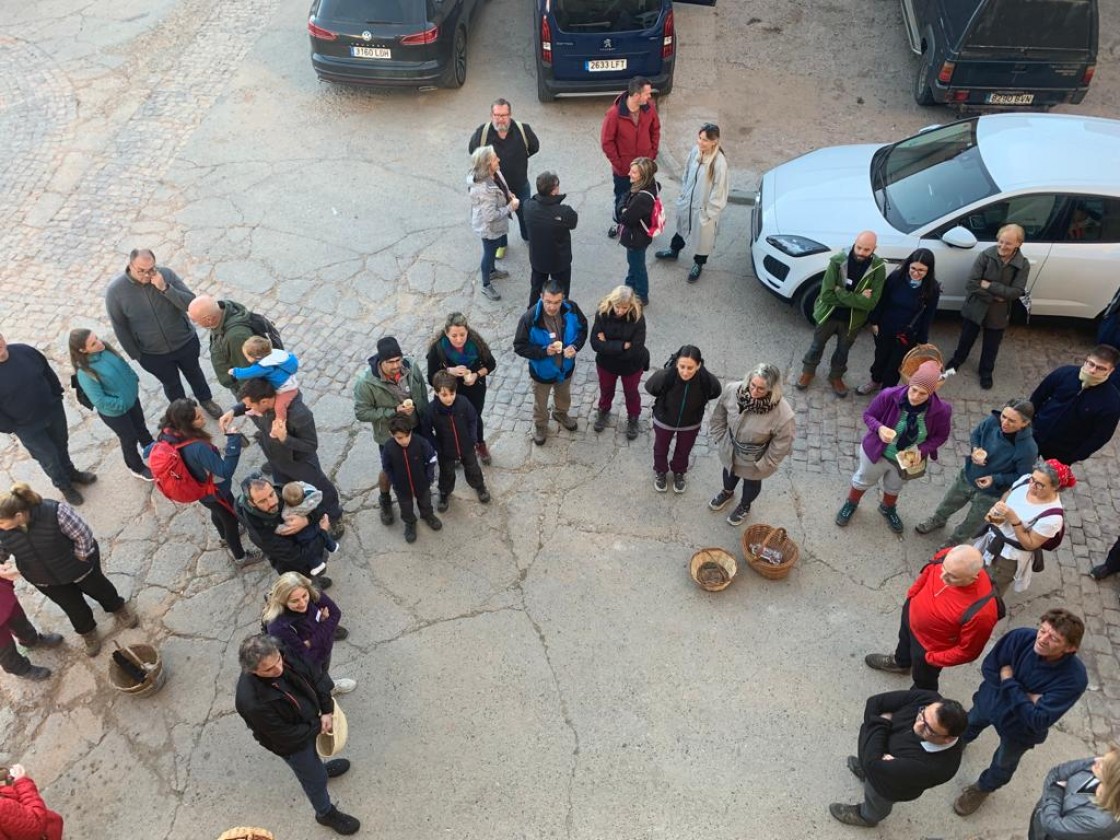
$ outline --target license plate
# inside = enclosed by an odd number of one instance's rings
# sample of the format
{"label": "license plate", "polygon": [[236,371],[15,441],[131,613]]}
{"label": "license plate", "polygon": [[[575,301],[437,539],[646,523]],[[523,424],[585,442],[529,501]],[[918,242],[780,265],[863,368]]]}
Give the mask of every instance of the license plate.
{"label": "license plate", "polygon": [[988,104],[999,105],[1029,105],[1033,103],[1034,98],[1034,94],[1002,94],[994,93],[988,95],[986,101]]}
{"label": "license plate", "polygon": [[621,71],[627,68],[627,59],[613,59],[611,60],[590,60],[586,62],[586,70],[590,72],[613,71]]}
{"label": "license plate", "polygon": [[388,48],[384,48],[357,46],[350,47],[352,57],[380,59],[391,59],[391,50]]}

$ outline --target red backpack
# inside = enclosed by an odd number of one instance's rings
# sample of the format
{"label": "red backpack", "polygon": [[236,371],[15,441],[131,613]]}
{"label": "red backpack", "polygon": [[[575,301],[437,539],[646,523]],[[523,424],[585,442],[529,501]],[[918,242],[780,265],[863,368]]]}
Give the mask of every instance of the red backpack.
{"label": "red backpack", "polygon": [[149,454],[148,465],[157,487],[165,497],[172,501],[182,503],[191,503],[212,495],[217,495],[217,486],[209,473],[205,482],[198,481],[188,470],[180,452],[183,447],[197,441],[190,439],[178,441],[169,438],[166,429],[153,446]]}

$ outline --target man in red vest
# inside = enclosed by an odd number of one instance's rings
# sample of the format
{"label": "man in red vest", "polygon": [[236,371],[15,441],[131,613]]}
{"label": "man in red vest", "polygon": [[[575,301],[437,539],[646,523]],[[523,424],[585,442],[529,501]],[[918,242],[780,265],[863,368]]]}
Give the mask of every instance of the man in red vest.
{"label": "man in red vest", "polygon": [[871,668],[892,673],[911,673],[914,689],[938,690],[939,674],[943,668],[974,661],[979,657],[1001,615],[1001,605],[984,568],[981,553],[969,544],[940,550],[923,568],[909,590],[902,610],[898,644],[894,654],[868,654],[864,662]]}

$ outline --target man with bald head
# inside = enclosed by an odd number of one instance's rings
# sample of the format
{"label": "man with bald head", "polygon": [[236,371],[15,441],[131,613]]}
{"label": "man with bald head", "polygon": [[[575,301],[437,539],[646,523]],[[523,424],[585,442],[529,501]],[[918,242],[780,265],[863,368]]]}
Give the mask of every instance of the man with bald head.
{"label": "man with bald head", "polygon": [[874,253],[878,238],[872,230],[859,233],[850,251],[838,251],[829,261],[813,311],[813,319],[816,326],[810,348],[803,358],[803,372],[794,387],[804,391],[813,379],[828,341],[835,335],[836,347],[830,360],[829,381],[835,395],[842,398],[847,396],[848,390],[843,380],[851,347],[881,296],[886,277],[886,262]]}
{"label": "man with bald head", "polygon": [[1002,613],[1001,604],[984,567],[981,553],[970,544],[940,550],[923,569],[909,590],[902,610],[898,644],[894,654],[869,654],[864,661],[871,668],[892,673],[911,673],[914,689],[937,691],[940,671],[944,668],[973,661],[979,657]]}
{"label": "man with bald head", "polygon": [[228,373],[232,368],[250,366],[251,362],[245,358],[241,349],[244,342],[255,334],[250,322],[251,312],[246,306],[230,300],[217,300],[209,295],[199,295],[192,300],[187,309],[188,316],[194,324],[209,331],[209,345],[211,360],[218,382],[236,395],[240,384]]}

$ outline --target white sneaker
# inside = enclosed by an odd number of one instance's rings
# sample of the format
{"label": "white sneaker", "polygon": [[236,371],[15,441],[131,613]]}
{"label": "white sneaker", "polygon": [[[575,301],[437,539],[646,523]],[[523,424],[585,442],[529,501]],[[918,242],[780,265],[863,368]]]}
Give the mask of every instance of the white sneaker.
{"label": "white sneaker", "polygon": [[345,678],[334,679],[335,684],[331,695],[340,695],[352,692],[356,687],[356,683],[355,679]]}

